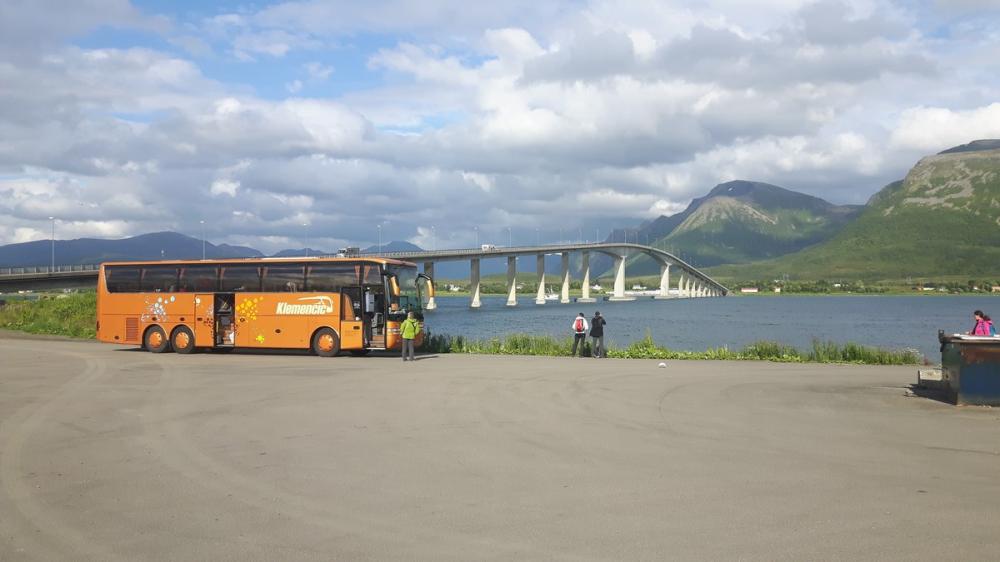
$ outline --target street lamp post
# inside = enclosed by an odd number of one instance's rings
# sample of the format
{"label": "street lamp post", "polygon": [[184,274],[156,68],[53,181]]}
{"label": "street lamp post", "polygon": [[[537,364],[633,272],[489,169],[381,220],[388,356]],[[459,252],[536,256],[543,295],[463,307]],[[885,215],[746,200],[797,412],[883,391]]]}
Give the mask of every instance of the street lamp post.
{"label": "street lamp post", "polygon": [[303,223],[302,225],[305,230],[305,247],[304,249],[305,257],[309,257],[309,223]]}
{"label": "street lamp post", "polygon": [[380,223],[378,226],[377,224],[378,238],[378,253],[381,254],[382,252],[382,226]]}
{"label": "street lamp post", "polygon": [[200,220],[202,240],[202,260],[206,260],[206,250],[205,229],[205,220]]}
{"label": "street lamp post", "polygon": [[433,251],[437,251],[436,240],[436,227],[432,225],[431,229],[432,233],[432,249]]}
{"label": "street lamp post", "polygon": [[536,228],[536,246],[540,245],[540,229],[538,228]]}
{"label": "street lamp post", "polygon": [[508,247],[512,247],[512,232],[510,227],[507,227],[508,235]]}
{"label": "street lamp post", "polygon": [[55,254],[55,217],[48,217],[51,222],[51,254],[50,269],[50,273],[54,272],[54,268],[55,260],[54,258]]}

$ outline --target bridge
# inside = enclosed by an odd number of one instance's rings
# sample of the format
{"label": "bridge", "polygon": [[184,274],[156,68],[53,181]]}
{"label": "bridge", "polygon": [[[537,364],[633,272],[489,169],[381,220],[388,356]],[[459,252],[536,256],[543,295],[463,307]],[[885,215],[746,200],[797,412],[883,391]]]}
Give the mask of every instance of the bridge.
{"label": "bridge", "polygon": [[[635,300],[635,296],[627,294],[625,289],[626,263],[631,255],[646,255],[660,266],[659,285],[653,298],[689,298],[726,296],[728,289],[691,265],[670,253],[655,247],[632,243],[605,243],[556,244],[513,247],[497,247],[487,244],[480,248],[427,251],[365,253],[361,257],[381,257],[394,258],[423,264],[424,273],[434,278],[434,263],[446,261],[470,261],[470,307],[477,308],[481,306],[481,284],[480,265],[482,259],[507,259],[506,305],[517,306],[517,257],[535,256],[538,282],[535,304],[546,303],[546,285],[545,256],[560,255],[561,265],[559,303],[570,303],[570,255],[576,252],[581,255],[582,295],[576,302],[596,302],[591,295],[591,280],[590,259],[593,252],[603,254],[613,258],[614,284],[608,300],[615,301]],[[71,266],[42,267],[0,268],[0,289],[43,289],[94,286],[97,275],[97,265],[75,265]],[[436,308],[436,303],[432,297],[427,305],[428,310]]]}
{"label": "bridge", "polygon": [[[517,257],[535,256],[538,283],[535,304],[546,303],[546,286],[545,255],[561,255],[561,265],[559,303],[570,303],[570,255],[575,252],[581,253],[582,295],[576,302],[596,302],[591,296],[590,256],[594,252],[605,254],[614,260],[614,285],[608,300],[615,301],[635,300],[634,296],[625,293],[626,263],[630,255],[646,255],[660,266],[659,286],[654,299],[726,296],[728,289],[691,265],[670,253],[655,247],[632,243],[605,243],[556,244],[513,247],[497,247],[489,245],[471,249],[454,249],[434,251],[384,252],[379,255],[423,264],[424,273],[434,278],[434,262],[470,260],[470,307],[477,308],[481,306],[481,287],[480,264],[482,259],[507,259],[506,305],[516,306]],[[676,273],[675,290],[672,294],[671,270]],[[437,308],[432,298],[427,305],[428,310]]]}

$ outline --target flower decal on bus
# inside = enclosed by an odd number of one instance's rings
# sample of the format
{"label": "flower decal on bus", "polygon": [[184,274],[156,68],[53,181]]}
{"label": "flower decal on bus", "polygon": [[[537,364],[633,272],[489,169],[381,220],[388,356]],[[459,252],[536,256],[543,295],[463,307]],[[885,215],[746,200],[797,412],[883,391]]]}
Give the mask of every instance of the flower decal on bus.
{"label": "flower decal on bus", "polygon": [[257,319],[258,309],[258,303],[263,301],[263,297],[255,297],[249,299],[243,300],[236,308],[237,313],[241,315],[245,315],[249,320],[253,321]]}
{"label": "flower decal on bus", "polygon": [[144,322],[154,319],[161,321],[166,320],[168,316],[166,306],[175,301],[176,297],[172,296],[166,297],[161,296],[151,303],[150,297],[145,300],[145,307],[140,320]]}

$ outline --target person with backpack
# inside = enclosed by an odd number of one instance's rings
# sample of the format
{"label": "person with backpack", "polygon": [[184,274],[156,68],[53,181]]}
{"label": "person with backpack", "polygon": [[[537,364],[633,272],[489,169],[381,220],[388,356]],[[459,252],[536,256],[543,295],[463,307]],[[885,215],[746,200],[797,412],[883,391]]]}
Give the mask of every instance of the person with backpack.
{"label": "person with backpack", "polygon": [[974,315],[975,323],[973,329],[970,333],[970,335],[979,336],[992,336],[996,334],[995,329],[990,318],[980,310],[975,310]]}
{"label": "person with backpack", "polygon": [[606,323],[605,319],[601,315],[599,311],[597,311],[591,321],[590,333],[592,340],[592,356],[595,358],[601,358],[605,357],[606,351],[604,343],[604,327]]}
{"label": "person with backpack", "polygon": [[571,356],[576,356],[578,347],[579,345],[580,355],[582,358],[585,346],[584,343],[586,338],[588,327],[587,321],[583,312],[580,312],[573,322],[572,327],[574,334],[574,339],[572,347]]}

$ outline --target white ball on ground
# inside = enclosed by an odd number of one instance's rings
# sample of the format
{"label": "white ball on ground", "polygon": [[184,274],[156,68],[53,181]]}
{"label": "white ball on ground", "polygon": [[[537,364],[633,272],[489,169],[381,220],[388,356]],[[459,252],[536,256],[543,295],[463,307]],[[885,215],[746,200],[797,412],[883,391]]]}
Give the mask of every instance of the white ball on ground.
{"label": "white ball on ground", "polygon": [[666,368],[667,366],[665,362],[660,362],[658,365],[659,368]]}

